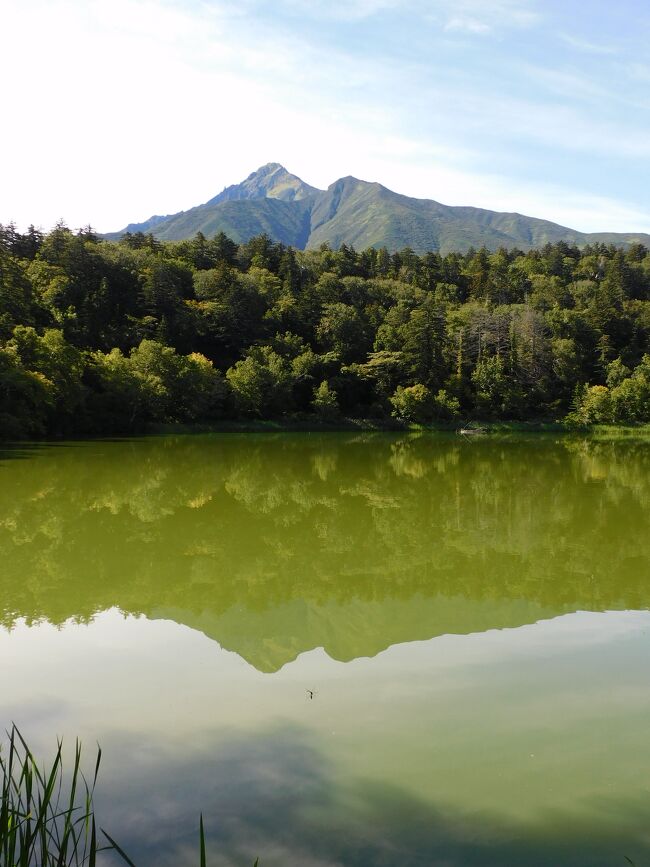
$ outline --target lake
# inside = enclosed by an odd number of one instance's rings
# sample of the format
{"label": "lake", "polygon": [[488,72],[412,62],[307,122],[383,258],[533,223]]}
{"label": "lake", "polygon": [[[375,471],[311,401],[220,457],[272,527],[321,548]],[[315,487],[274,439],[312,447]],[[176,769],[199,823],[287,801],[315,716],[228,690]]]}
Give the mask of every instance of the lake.
{"label": "lake", "polygon": [[632,441],[599,442],[539,435],[463,439],[453,434],[221,434],[20,446],[0,451],[0,727],[16,721],[38,755],[52,756],[57,734],[64,737],[71,760],[75,736],[81,737],[91,770],[97,741],[104,751],[96,801],[99,821],[141,867],[198,864],[198,817],[202,811],[208,835],[208,864],[270,867],[524,865],[617,865],[650,864],[650,445]]}

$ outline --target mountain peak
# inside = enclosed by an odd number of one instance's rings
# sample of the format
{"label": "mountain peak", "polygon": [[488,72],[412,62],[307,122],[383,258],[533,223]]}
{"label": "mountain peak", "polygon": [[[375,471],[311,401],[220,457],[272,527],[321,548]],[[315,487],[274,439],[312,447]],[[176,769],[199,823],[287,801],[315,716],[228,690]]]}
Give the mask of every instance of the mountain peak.
{"label": "mountain peak", "polygon": [[328,190],[336,189],[346,186],[362,184],[368,184],[371,182],[362,181],[362,180],[351,175],[347,175],[338,179],[328,186]]}
{"label": "mountain peak", "polygon": [[261,175],[266,176],[277,171],[281,171],[288,174],[287,170],[280,163],[274,162],[268,162],[260,167],[249,175],[249,179],[256,175],[260,176]]}
{"label": "mountain peak", "polygon": [[205,204],[213,205],[228,201],[270,198],[286,201],[297,201],[316,194],[320,191],[304,182],[298,177],[290,173],[280,164],[276,162],[269,162],[250,174],[243,182],[227,187],[220,193]]}
{"label": "mountain peak", "polygon": [[330,192],[361,190],[373,190],[377,191],[382,190],[387,192],[391,192],[376,181],[367,181],[351,175],[347,175],[338,179],[330,184],[327,191]]}

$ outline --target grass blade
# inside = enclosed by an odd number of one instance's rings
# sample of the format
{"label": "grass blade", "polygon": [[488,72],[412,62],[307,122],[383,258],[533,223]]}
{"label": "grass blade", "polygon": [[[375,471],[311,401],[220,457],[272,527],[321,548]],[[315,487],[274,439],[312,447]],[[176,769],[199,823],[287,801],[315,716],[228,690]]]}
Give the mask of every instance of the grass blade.
{"label": "grass blade", "polygon": [[130,867],[136,867],[136,866],[121,848],[111,837],[104,829],[100,829],[101,831],[108,840],[111,846]]}
{"label": "grass blade", "polygon": [[206,867],[206,857],[205,838],[203,820],[202,812],[200,815],[200,826],[199,830],[200,842],[200,867]]}
{"label": "grass blade", "polygon": [[96,867],[97,840],[96,839],[96,828],[94,816],[93,815],[92,822],[91,838],[90,845],[90,849],[88,861],[88,867]]}

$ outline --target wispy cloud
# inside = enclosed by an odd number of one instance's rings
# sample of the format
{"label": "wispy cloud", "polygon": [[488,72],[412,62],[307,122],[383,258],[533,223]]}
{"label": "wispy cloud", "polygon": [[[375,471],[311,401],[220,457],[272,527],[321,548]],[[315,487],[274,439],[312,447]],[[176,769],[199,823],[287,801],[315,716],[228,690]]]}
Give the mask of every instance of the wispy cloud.
{"label": "wispy cloud", "polygon": [[[501,27],[510,28],[530,27],[538,23],[542,17],[537,7],[539,0],[492,0],[488,3],[483,0],[277,0],[276,7],[306,19],[328,19],[346,22],[362,21],[384,13],[393,12],[401,18],[413,20],[422,19],[437,20],[448,30],[458,29],[473,33],[485,33]],[[261,9],[263,0],[239,0],[244,7]],[[221,0],[222,4],[232,0]]]}
{"label": "wispy cloud", "polygon": [[597,43],[575,35],[564,33],[559,33],[560,39],[569,46],[579,51],[599,55],[613,55],[618,53],[618,49],[615,46],[602,43]]}
{"label": "wispy cloud", "polygon": [[627,67],[628,74],[634,79],[641,82],[650,82],[650,65],[636,62]]}
{"label": "wispy cloud", "polygon": [[431,14],[435,17],[442,17],[443,29],[448,32],[458,31],[478,35],[485,35],[501,30],[529,28],[541,23],[542,17],[534,0],[493,0],[489,3],[479,0],[436,0],[432,5]]}
{"label": "wispy cloud", "polygon": [[447,21],[444,26],[444,30],[448,32],[459,31],[475,34],[487,34],[492,32],[492,28],[489,24],[467,16],[454,16]]}
{"label": "wispy cloud", "polygon": [[531,82],[552,94],[574,103],[578,100],[600,101],[613,99],[617,101],[626,96],[610,89],[598,82],[592,77],[584,73],[524,63],[519,66],[522,72]]}
{"label": "wispy cloud", "polygon": [[288,11],[303,17],[324,18],[350,22],[360,21],[374,16],[382,12],[405,5],[399,0],[279,0],[279,4]]}
{"label": "wispy cloud", "polygon": [[650,137],[645,127],[628,121],[623,125],[619,119],[605,117],[604,113],[584,107],[574,100],[557,100],[538,95],[534,98],[503,93],[494,103],[485,99],[483,91],[471,92],[466,90],[447,95],[439,91],[439,100],[448,99],[448,113],[452,112],[453,102],[462,106],[462,114],[457,120],[467,137],[481,135],[486,145],[489,140],[506,142],[511,149],[516,142],[520,143],[519,151],[531,146],[544,147],[551,153],[559,154],[581,153],[588,156],[602,155],[619,159],[633,158],[643,160],[650,158]]}

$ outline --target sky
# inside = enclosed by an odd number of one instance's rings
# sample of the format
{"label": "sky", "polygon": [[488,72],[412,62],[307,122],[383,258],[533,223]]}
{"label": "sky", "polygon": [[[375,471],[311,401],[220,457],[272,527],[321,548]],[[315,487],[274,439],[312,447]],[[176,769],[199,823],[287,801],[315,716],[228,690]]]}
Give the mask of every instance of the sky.
{"label": "sky", "polygon": [[453,205],[470,205],[546,218],[583,231],[650,231],[650,2],[644,0],[355,0],[0,0],[0,73],[3,86],[0,143],[0,221],[49,228],[60,218],[74,229],[89,224],[103,233],[153,215],[173,213],[200,204],[269,161],[279,162],[312,185],[324,188],[346,174],[380,183],[400,193]]}

